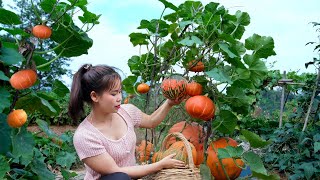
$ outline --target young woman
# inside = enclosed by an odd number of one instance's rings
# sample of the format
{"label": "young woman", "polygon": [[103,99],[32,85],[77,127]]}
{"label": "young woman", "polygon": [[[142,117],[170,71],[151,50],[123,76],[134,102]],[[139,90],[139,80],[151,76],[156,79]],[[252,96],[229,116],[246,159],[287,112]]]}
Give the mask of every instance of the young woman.
{"label": "young woman", "polygon": [[75,148],[79,157],[85,163],[86,171],[85,180],[98,179],[115,179],[119,180],[124,179],[138,178],[158,171],[164,168],[185,168],[184,162],[173,159],[174,154],[169,155],[160,161],[152,164],[144,165],[136,165],[135,158],[136,135],[133,129],[137,127],[146,128],[153,128],[162,122],[172,106],[179,103],[167,99],[155,112],[150,115],[146,114],[132,104],[121,104],[122,96],[121,81],[121,77],[115,70],[115,68],[104,65],[93,66],[88,64],[83,66],[74,74],[71,90],[69,106],[69,114],[73,120],[78,120],[84,112],[84,103],[88,103],[91,108],[90,114],[81,122],[76,131],[73,138]]}

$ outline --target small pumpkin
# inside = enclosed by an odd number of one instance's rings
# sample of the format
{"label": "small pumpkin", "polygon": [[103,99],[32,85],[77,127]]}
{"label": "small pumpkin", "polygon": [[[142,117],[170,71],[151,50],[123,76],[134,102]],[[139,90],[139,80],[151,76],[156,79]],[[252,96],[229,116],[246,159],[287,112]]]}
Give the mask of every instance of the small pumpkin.
{"label": "small pumpkin", "polygon": [[36,71],[35,71],[31,69],[24,69],[26,70],[21,70],[17,72],[12,75],[9,81],[12,87],[18,90],[20,90],[28,88],[34,85],[37,79],[37,75]]}
{"label": "small pumpkin", "polygon": [[[168,149],[163,152],[162,157],[163,158],[169,155],[175,153],[176,155],[172,158],[179,160],[180,160],[188,164],[188,156],[186,148],[184,143],[182,142],[184,141],[178,141],[174,143],[168,148]],[[193,162],[196,162],[197,158],[197,152],[193,144],[189,142],[188,142],[191,148],[192,152]]]}
{"label": "small pumpkin", "polygon": [[224,171],[223,170],[221,163],[222,162],[227,174],[231,180],[238,178],[242,170],[240,167],[244,166],[244,162],[240,159],[235,159],[237,166],[234,162],[233,158],[227,158],[221,159],[221,162],[219,161],[218,156],[218,149],[221,148],[225,148],[228,146],[237,147],[237,144],[238,145],[236,141],[230,138],[221,138],[217,140],[210,143],[207,150],[208,155],[207,158],[207,164],[210,169],[211,173],[214,177],[217,180],[224,180],[228,179]]}
{"label": "small pumpkin", "polygon": [[150,155],[153,150],[153,144],[151,142],[144,140],[142,140],[140,144],[136,147],[136,154],[138,161],[142,163],[143,162],[148,161],[150,159]]}
{"label": "small pumpkin", "polygon": [[145,83],[142,83],[138,85],[137,88],[137,92],[138,92],[142,94],[148,93],[150,89],[150,86],[149,85]]}
{"label": "small pumpkin", "polygon": [[162,159],[162,153],[164,152],[159,151],[157,153],[156,151],[153,155],[152,159],[152,163],[158,162],[158,161]]}
{"label": "small pumpkin", "polygon": [[127,97],[125,98],[123,103],[126,104],[128,104],[130,99],[131,98]]}
{"label": "small pumpkin", "polygon": [[[182,121],[175,124],[169,129],[168,133],[173,133],[177,132],[182,133],[187,140],[194,145],[195,148],[197,152],[197,157],[195,161],[194,160],[195,165],[200,165],[204,160],[204,146],[205,134],[203,131],[203,130],[202,126],[195,122],[189,123],[185,121]],[[167,141],[166,145],[166,149],[168,149],[173,143],[177,141],[177,138],[175,137],[170,137]]]}
{"label": "small pumpkin", "polygon": [[197,95],[190,98],[186,101],[185,108],[187,112],[191,117],[201,119],[205,121],[207,121],[213,118],[215,114],[215,106],[213,102],[209,97],[201,95]]}
{"label": "small pumpkin", "polygon": [[13,110],[7,117],[7,122],[10,127],[14,128],[18,128],[24,125],[25,124],[27,120],[27,116],[26,112],[22,109],[16,109],[18,110]]}
{"label": "small pumpkin", "polygon": [[46,39],[50,37],[52,33],[51,27],[50,29],[48,26],[44,25],[37,25],[33,27],[32,30],[32,34],[36,37],[42,39]]}
{"label": "small pumpkin", "polygon": [[193,81],[189,83],[188,82],[186,89],[186,93],[190,96],[194,96],[203,94],[202,93],[203,89],[202,85],[194,81]]}
{"label": "small pumpkin", "polygon": [[187,83],[186,79],[181,76],[175,75],[174,75],[163,80],[161,87],[162,92],[165,97],[172,100],[179,100],[184,98],[186,94],[186,89]]}
{"label": "small pumpkin", "polygon": [[200,61],[197,62],[197,64],[195,64],[196,62],[196,60],[193,60],[189,62],[188,65],[189,71],[196,72],[203,72],[205,68],[204,63]]}

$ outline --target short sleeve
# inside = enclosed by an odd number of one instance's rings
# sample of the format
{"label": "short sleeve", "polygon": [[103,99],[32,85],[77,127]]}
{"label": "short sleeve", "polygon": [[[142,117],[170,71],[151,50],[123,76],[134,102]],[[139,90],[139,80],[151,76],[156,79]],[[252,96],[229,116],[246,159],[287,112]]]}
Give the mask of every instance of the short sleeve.
{"label": "short sleeve", "polygon": [[124,104],[120,106],[126,111],[133,122],[134,127],[139,127],[142,119],[142,111],[138,108],[132,104]]}
{"label": "short sleeve", "polygon": [[104,146],[100,139],[96,137],[96,136],[94,133],[84,129],[77,129],[77,130],[74,135],[73,139],[73,143],[75,147],[77,153],[80,159],[81,160],[85,158],[90,157],[96,156],[102,154],[106,152],[106,150]]}

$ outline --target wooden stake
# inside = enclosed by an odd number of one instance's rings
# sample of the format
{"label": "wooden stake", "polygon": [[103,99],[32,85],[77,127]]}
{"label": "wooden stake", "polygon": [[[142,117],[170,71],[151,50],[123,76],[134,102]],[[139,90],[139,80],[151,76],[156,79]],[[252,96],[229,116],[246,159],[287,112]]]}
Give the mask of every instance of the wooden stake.
{"label": "wooden stake", "polygon": [[[282,120],[284,105],[284,100],[286,87],[286,83],[285,82],[282,86],[282,91],[281,100],[280,111],[279,124],[279,128],[283,127],[282,126]],[[286,71],[284,71],[283,74],[283,79],[286,79]]]}

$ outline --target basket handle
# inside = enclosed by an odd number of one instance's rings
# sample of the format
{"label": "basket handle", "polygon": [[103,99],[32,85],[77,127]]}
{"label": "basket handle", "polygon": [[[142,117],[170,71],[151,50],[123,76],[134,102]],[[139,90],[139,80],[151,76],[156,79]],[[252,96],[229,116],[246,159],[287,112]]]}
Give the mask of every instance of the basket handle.
{"label": "basket handle", "polygon": [[188,140],[186,139],[182,133],[176,132],[175,133],[171,133],[169,134],[165,137],[161,147],[161,151],[164,152],[166,150],[166,146],[167,142],[171,136],[178,138],[183,142],[186,148],[187,152],[189,168],[194,169],[195,165],[194,164],[192,153],[191,147]]}

